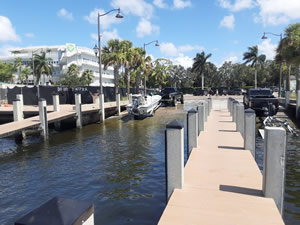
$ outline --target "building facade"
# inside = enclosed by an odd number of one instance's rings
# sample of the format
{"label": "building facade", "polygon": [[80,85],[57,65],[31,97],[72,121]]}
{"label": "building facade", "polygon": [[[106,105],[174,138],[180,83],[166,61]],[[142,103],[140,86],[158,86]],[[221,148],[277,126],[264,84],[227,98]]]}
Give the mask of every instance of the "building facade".
{"label": "building facade", "polygon": [[[35,46],[23,48],[13,49],[11,51],[11,56],[0,57],[0,61],[7,63],[13,63],[16,58],[22,58],[22,64],[26,66],[32,63],[32,59],[35,54],[39,54],[46,51],[46,57],[52,59],[48,62],[53,65],[54,71],[52,76],[42,76],[40,80],[40,84],[45,84],[57,81],[63,73],[67,72],[68,68],[71,64],[77,65],[80,69],[80,75],[86,70],[92,70],[94,78],[90,86],[99,86],[99,70],[98,57],[96,57],[93,50],[85,47],[81,47],[74,45],[76,44],[68,43],[66,45],[48,46]],[[102,80],[103,86],[114,87],[114,82],[113,69],[114,68],[110,67],[105,71],[102,64]],[[34,78],[33,75],[29,76],[29,83],[34,83]]]}

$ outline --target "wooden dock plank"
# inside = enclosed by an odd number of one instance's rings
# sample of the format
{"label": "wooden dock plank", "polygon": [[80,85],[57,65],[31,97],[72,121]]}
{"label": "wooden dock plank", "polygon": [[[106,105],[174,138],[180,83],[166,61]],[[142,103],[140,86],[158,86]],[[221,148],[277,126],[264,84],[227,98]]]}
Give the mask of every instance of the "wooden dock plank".
{"label": "wooden dock plank", "polygon": [[232,225],[236,224],[240,225],[275,224],[282,225],[284,223],[273,199],[263,197],[262,188],[262,175],[254,159],[249,151],[243,149],[243,137],[237,132],[235,123],[231,122],[232,119],[227,110],[216,110],[212,112],[205,125],[205,130],[200,133],[198,140],[198,147],[193,150],[185,167],[184,172],[184,185],[183,189],[175,189],[159,221],[158,225],[192,225],[196,224],[215,225]]}

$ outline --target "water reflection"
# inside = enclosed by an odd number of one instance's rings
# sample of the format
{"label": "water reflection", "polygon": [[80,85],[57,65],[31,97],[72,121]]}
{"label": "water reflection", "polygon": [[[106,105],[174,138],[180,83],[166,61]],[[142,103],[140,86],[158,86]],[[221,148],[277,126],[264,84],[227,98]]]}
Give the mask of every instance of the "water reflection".
{"label": "water reflection", "polygon": [[0,157],[0,224],[13,224],[19,218],[56,195],[89,201],[95,203],[95,224],[156,224],[165,206],[165,191],[164,140],[164,132],[166,124],[173,120],[185,121],[186,116],[181,105],[176,108],[163,108],[157,111],[155,116],[141,120],[120,119],[116,118],[106,120],[104,124],[94,124],[78,129],[69,130],[58,133],[51,133],[49,140],[45,142],[37,137],[27,137],[22,145],[14,146],[13,141],[4,144],[14,149],[15,153]]}

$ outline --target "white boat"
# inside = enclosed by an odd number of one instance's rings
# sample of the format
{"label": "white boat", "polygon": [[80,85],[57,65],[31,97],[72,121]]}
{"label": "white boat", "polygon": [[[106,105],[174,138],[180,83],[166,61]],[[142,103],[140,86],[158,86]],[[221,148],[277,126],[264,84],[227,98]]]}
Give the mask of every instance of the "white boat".
{"label": "white boat", "polygon": [[132,103],[128,104],[126,107],[129,115],[132,115],[136,117],[144,117],[153,115],[155,111],[160,105],[161,96],[159,95],[148,95],[144,96],[140,94],[134,94],[136,95],[132,95]]}

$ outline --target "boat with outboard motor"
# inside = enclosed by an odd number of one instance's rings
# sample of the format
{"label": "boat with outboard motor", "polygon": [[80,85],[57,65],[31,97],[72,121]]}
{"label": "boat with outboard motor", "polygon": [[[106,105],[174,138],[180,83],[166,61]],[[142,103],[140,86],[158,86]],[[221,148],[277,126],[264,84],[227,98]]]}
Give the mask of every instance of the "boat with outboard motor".
{"label": "boat with outboard motor", "polygon": [[144,96],[145,95],[139,94],[136,94],[132,95],[132,102],[126,106],[126,108],[128,112],[129,115],[133,115],[136,119],[137,118],[145,117],[153,115],[155,111],[159,108],[160,104],[161,96],[159,95],[152,95],[152,94]]}

